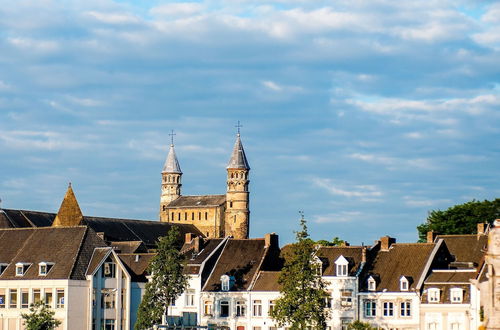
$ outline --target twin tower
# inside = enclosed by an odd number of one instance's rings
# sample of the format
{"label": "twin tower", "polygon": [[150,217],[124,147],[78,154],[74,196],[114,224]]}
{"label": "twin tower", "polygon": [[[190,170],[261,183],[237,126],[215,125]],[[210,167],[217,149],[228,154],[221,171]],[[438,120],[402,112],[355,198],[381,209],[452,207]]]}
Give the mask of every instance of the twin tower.
{"label": "twin tower", "polygon": [[182,172],[172,142],[162,173],[162,181],[160,207],[160,221],[173,223],[194,225],[204,236],[212,238],[219,238],[229,236],[239,239],[247,239],[249,234],[249,175],[250,168],[238,132],[227,170],[227,187],[226,194],[222,195],[181,196]]}

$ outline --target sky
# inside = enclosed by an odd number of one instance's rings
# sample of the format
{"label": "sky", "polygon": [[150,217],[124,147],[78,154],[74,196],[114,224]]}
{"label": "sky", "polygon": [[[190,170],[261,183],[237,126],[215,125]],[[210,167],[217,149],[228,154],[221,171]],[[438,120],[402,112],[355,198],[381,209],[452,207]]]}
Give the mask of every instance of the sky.
{"label": "sky", "polygon": [[485,1],[407,0],[333,1],[299,0],[282,1],[211,0],[195,2],[87,0],[83,1],[21,0],[0,7],[0,196],[3,208],[57,212],[70,181],[85,215],[158,220],[161,171],[170,143],[169,131],[175,130],[175,147],[183,173],[183,195],[218,194],[225,193],[226,167],[235,139],[237,121],[242,122],[241,136],[250,165],[251,237],[261,237],[268,232],[278,232],[282,244],[294,241],[300,210],[304,212],[312,239],[342,238],[353,244],[370,244],[383,235],[395,236],[400,243],[417,241],[416,226],[424,222],[430,210],[444,209],[471,200],[500,198],[499,174],[500,148],[500,3]]}

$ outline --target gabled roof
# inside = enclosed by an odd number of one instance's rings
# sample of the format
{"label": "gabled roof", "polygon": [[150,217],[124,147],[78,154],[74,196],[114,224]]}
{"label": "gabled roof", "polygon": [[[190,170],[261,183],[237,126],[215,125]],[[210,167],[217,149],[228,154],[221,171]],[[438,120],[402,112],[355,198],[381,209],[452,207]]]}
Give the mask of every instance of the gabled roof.
{"label": "gabled roof", "polygon": [[437,235],[436,240],[440,239],[444,240],[450,252],[455,258],[454,262],[465,263],[471,262],[476,267],[481,266],[487,248],[488,240],[488,235],[484,234],[473,234],[469,235]]}
{"label": "gabled roof", "polygon": [[175,151],[173,143],[172,145],[171,143],[168,155],[163,168],[162,173],[173,173],[182,174],[182,173]]}
{"label": "gabled roof", "polygon": [[357,273],[361,266],[362,256],[362,251],[363,247],[359,246],[347,246],[343,247],[337,246],[322,246],[317,250],[316,254],[320,259],[323,263],[323,276],[336,276],[336,266],[335,261],[342,255],[349,263],[349,276],[353,276]]}
{"label": "gabled roof", "polygon": [[147,269],[149,265],[150,261],[155,255],[155,253],[136,253],[124,254],[122,253],[117,255],[124,265],[131,276],[133,282],[146,282]]}
{"label": "gabled roof", "polygon": [[78,203],[76,197],[70,184],[65,195],[58,212],[51,226],[75,226],[80,225],[83,219],[83,215]]}
{"label": "gabled roof", "polygon": [[366,275],[360,284],[360,288],[366,288],[366,280],[371,275],[378,276],[376,291],[382,291],[385,289],[390,292],[400,292],[400,281],[401,276],[410,277],[414,280],[410,283],[410,291],[416,289],[421,277],[425,277],[424,271],[431,257],[436,244],[434,243],[393,243],[388,250],[382,250],[378,251],[373,261],[367,265]]}
{"label": "gabled roof", "polygon": [[226,195],[202,195],[198,196],[181,196],[171,202],[167,206],[168,208],[189,207],[195,208],[196,207],[204,208],[205,207],[214,207],[224,205],[226,202]]}
{"label": "gabled roof", "polygon": [[254,284],[251,289],[251,291],[272,291],[276,292],[280,291],[281,287],[278,283],[278,280],[280,275],[280,271],[259,271],[256,279]]}
{"label": "gabled roof", "polygon": [[245,153],[242,143],[241,142],[240,135],[238,132],[237,136],[229,162],[228,161],[227,169],[244,169],[248,170],[250,169]]}
{"label": "gabled roof", "polygon": [[269,249],[265,247],[265,243],[264,239],[229,239],[226,244],[214,268],[202,291],[221,291],[221,283],[220,279],[222,275],[229,275],[235,277],[235,284],[231,291],[244,291],[248,289],[264,260]]}
{"label": "gabled roof", "polygon": [[[92,229],[82,226],[76,227],[54,227],[7,229],[0,229],[0,263],[10,264],[0,276],[0,280],[23,279],[76,279],[81,280],[85,279],[85,273],[94,250],[97,247],[104,247],[105,244]],[[26,263],[30,265],[25,274],[21,277],[15,275],[15,263]],[[47,262],[53,264],[46,276],[39,276],[38,263]]]}

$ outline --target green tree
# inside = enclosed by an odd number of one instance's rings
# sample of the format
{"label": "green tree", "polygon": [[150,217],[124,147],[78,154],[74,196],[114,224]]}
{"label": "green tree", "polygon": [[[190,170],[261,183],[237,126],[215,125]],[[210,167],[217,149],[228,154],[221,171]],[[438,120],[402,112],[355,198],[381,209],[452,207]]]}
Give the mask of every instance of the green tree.
{"label": "green tree", "polygon": [[357,320],[349,324],[347,328],[349,330],[374,330],[377,329],[373,327],[368,323]]}
{"label": "green tree", "polygon": [[187,286],[187,277],[183,272],[184,265],[182,256],[177,247],[177,242],[179,235],[178,227],[172,226],[166,236],[160,238],[158,242],[156,254],[152,259],[148,268],[148,271],[151,276],[150,280],[146,285],[144,294],[137,313],[137,320],[135,326],[136,330],[148,329],[161,322],[162,316],[168,316],[168,307],[183,293]]}
{"label": "green tree", "polygon": [[323,246],[341,246],[346,243],[345,242],[345,241],[336,236],[331,240],[333,241],[321,240],[316,241],[316,244],[319,244]]}
{"label": "green tree", "polygon": [[325,329],[327,316],[326,306],[325,297],[326,299],[325,285],[318,270],[318,266],[314,261],[314,241],[310,240],[307,230],[306,222],[302,214],[300,222],[301,230],[296,233],[296,243],[291,245],[289,253],[285,258],[285,264],[279,276],[278,282],[281,286],[281,297],[275,301],[275,306],[269,315],[276,321],[279,326],[289,326],[291,330],[300,329],[307,329],[308,325],[315,329]]}
{"label": "green tree", "polygon": [[458,205],[453,206],[444,211],[438,210],[431,210],[425,223],[421,224],[417,228],[419,235],[419,241],[425,241],[427,232],[432,231],[441,234],[471,234],[476,233],[477,227],[477,223],[482,223],[487,222],[491,224],[494,220],[500,217],[500,198],[492,201],[485,200],[481,202],[475,200]]}
{"label": "green tree", "polygon": [[54,318],[55,312],[48,307],[45,303],[39,301],[31,304],[29,309],[29,313],[22,313],[21,316],[24,320],[24,324],[27,330],[50,330],[54,329],[61,324],[61,321]]}

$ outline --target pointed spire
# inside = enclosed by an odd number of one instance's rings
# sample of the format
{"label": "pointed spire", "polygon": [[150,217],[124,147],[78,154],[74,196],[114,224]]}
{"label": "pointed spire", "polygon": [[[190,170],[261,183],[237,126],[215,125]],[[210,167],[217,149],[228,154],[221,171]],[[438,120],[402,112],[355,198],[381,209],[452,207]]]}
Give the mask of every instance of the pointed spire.
{"label": "pointed spire", "polygon": [[52,226],[56,227],[59,226],[76,226],[80,225],[83,219],[83,215],[80,208],[75,195],[72,188],[71,183],[69,183],[68,188]]}
{"label": "pointed spire", "polygon": [[169,152],[163,168],[162,173],[177,173],[182,174],[182,172],[176,155],[173,143],[170,146]]}
{"label": "pointed spire", "polygon": [[244,169],[248,170],[250,169],[244,150],[240,137],[240,133],[238,131],[236,140],[227,168],[230,169]]}

